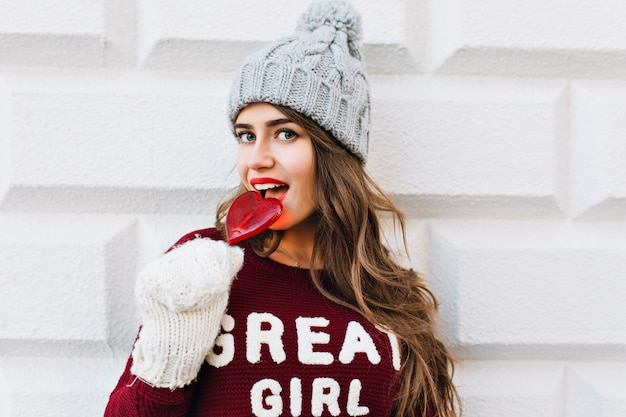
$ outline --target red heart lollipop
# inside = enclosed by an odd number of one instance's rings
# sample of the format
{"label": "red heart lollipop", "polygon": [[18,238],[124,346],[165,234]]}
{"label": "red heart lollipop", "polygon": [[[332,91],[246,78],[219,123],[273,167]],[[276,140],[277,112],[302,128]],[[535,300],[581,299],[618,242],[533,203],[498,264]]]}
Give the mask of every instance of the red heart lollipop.
{"label": "red heart lollipop", "polygon": [[264,198],[258,191],[250,191],[242,194],[233,201],[226,218],[226,226],[227,240],[230,245],[239,242],[262,232],[272,225],[281,216],[283,207],[281,201],[275,198]]}

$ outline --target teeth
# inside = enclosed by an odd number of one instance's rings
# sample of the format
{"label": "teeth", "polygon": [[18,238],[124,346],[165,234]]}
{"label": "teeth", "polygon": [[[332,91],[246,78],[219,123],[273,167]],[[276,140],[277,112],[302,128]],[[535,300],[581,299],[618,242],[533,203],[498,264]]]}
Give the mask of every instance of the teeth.
{"label": "teeth", "polygon": [[280,184],[266,183],[264,184],[258,184],[254,185],[254,188],[259,191],[264,191],[270,189],[279,188],[285,185]]}

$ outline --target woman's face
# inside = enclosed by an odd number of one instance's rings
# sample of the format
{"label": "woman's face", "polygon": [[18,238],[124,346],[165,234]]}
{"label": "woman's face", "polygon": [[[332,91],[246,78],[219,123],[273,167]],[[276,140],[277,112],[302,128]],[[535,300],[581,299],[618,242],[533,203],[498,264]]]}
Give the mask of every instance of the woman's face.
{"label": "woman's face", "polygon": [[265,192],[265,196],[280,199],[283,205],[283,212],[279,219],[271,226],[272,230],[286,230],[296,226],[311,217],[315,210],[314,198],[315,166],[312,140],[302,126],[291,121],[273,105],[266,103],[253,103],[244,108],[239,114],[234,125],[236,135],[239,141],[237,164],[238,173],[247,189]]}

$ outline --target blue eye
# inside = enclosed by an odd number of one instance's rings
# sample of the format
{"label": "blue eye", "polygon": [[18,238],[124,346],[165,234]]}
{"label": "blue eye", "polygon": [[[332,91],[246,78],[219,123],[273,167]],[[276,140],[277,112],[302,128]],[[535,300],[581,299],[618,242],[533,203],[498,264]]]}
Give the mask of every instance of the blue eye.
{"label": "blue eye", "polygon": [[278,133],[278,138],[279,140],[288,141],[295,139],[298,135],[293,131],[288,129],[281,129]]}
{"label": "blue eye", "polygon": [[253,133],[244,131],[242,132],[237,132],[237,135],[240,143],[247,143],[254,142],[256,138],[255,137]]}

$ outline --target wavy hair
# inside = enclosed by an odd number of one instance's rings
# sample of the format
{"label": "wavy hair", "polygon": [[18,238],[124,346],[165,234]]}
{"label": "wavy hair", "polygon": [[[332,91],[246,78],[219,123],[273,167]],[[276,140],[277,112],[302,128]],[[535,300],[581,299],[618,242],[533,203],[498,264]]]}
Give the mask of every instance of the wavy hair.
{"label": "wavy hair", "polygon": [[[388,250],[383,244],[380,215],[387,212],[400,227],[406,251],[406,236],[404,216],[369,175],[360,161],[343,147],[327,132],[310,119],[287,107],[275,106],[292,121],[302,126],[311,138],[315,154],[315,193],[317,225],[311,265],[321,265],[326,272],[322,274],[311,268],[312,282],[325,297],[363,315],[371,322],[395,334],[400,344],[402,359],[400,390],[395,400],[393,417],[457,417],[460,413],[460,402],[452,380],[454,369],[454,360],[444,345],[436,336],[435,321],[439,304],[434,295],[426,286],[422,277],[412,269],[403,268],[393,261]],[[269,256],[280,244],[281,232],[268,230],[248,240],[254,250],[261,256]],[[246,189],[241,185],[219,204],[216,215],[216,227],[225,235],[223,221],[233,200]]]}

